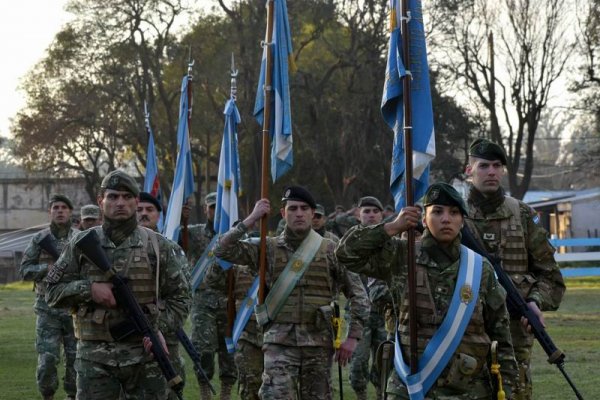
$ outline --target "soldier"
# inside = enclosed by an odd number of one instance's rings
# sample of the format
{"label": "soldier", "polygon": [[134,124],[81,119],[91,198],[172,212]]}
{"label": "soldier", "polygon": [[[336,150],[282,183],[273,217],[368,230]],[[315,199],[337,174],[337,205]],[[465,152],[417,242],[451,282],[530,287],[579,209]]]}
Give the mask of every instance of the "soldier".
{"label": "soldier", "polygon": [[[370,380],[379,392],[379,376],[375,363],[375,354],[380,343],[386,340],[387,336],[385,329],[385,322],[381,310],[374,306],[375,301],[378,305],[383,294],[380,290],[374,290],[372,294],[369,288],[375,286],[375,281],[368,285],[368,278],[361,274],[361,279],[366,289],[370,299],[370,309],[369,318],[364,327],[362,340],[359,343],[353,356],[351,361],[349,379],[352,387],[356,394],[358,400],[367,400],[367,385]],[[383,215],[383,207],[381,203],[377,198],[371,196],[367,196],[360,199],[358,204],[359,210],[359,219],[362,226],[370,226],[378,224],[382,221]],[[372,355],[373,362],[369,372],[369,360]],[[380,394],[376,397],[380,399]]]}
{"label": "soldier", "polygon": [[[553,255],[555,250],[548,241],[548,232],[539,224],[539,219],[535,211],[523,202],[505,195],[500,182],[505,173],[506,156],[502,147],[488,140],[479,138],[472,143],[469,150],[469,163],[466,168],[466,172],[472,179],[472,186],[468,199],[469,214],[466,222],[468,227],[481,242],[490,254],[502,260],[502,267],[510,276],[531,310],[545,323],[541,311],[552,311],[558,308],[565,290],[564,281]],[[534,338],[520,322],[518,318],[511,318],[511,331],[515,354],[519,367],[519,387],[515,399],[532,399],[532,384],[530,368],[532,347]]]}
{"label": "soldier", "polygon": [[405,361],[408,357],[409,330],[407,288],[407,242],[395,236],[416,226],[420,216],[419,207],[405,207],[394,221],[368,227],[360,226],[352,229],[341,241],[336,252],[339,261],[351,270],[390,282],[390,288],[399,307],[395,357],[395,373],[389,378],[387,390],[388,399],[409,399],[406,381],[410,382],[411,392],[429,399],[491,399],[493,391],[487,362],[492,341],[498,341],[497,357],[502,375],[504,389],[510,399],[511,384],[516,380],[517,370],[511,343],[508,313],[505,304],[506,293],[496,280],[491,264],[460,244],[460,230],[467,212],[464,202],[454,188],[444,183],[437,183],[430,186],[424,197],[425,214],[424,219],[425,230],[416,259],[416,296],[418,336],[417,349],[421,374],[410,375]]}
{"label": "soldier", "polygon": [[[75,243],[86,233],[82,232],[76,235],[66,246],[60,258],[46,279],[48,286],[46,298],[50,307],[71,308],[74,312],[75,332],[79,340],[77,350],[77,400],[118,399],[122,391],[125,399],[163,399],[165,395],[165,382],[157,363],[152,361],[152,355],[145,349],[142,336],[134,333],[118,341],[113,338],[110,327],[115,327],[126,321],[127,312],[118,305],[105,273],[84,257]],[[98,236],[104,250],[114,269],[128,279],[134,295],[150,321],[158,330],[158,336],[169,327],[181,327],[187,316],[190,302],[189,283],[182,271],[185,260],[178,249],[163,237],[137,224],[136,213],[139,191],[137,184],[134,179],[121,170],[109,172],[102,182],[98,202],[103,212],[104,221],[102,226],[91,228]]]}
{"label": "soldier", "polygon": [[20,273],[23,280],[28,281],[33,281],[36,294],[34,309],[37,316],[36,321],[36,350],[38,354],[37,370],[36,375],[38,388],[43,398],[47,400],[52,399],[58,387],[58,379],[57,366],[60,360],[60,346],[64,346],[65,367],[64,388],[68,398],[74,399],[76,394],[76,376],[74,365],[77,343],[73,330],[72,318],[67,311],[50,309],[45,299],[46,285],[43,281],[49,270],[52,269],[55,261],[48,252],[40,248],[40,241],[50,235],[51,242],[60,253],[65,245],[77,231],[71,225],[71,218],[73,206],[69,198],[61,194],[52,194],[49,199],[49,208],[50,226],[34,235],[24,253],[20,268]]}
{"label": "soldier", "polygon": [[326,217],[324,206],[320,204],[317,204],[312,221],[312,229],[314,230],[322,236],[326,238],[330,239],[336,243],[339,242],[339,238],[334,234],[326,229],[327,215]]}
{"label": "soldier", "polygon": [[80,211],[81,215],[80,229],[85,230],[95,226],[101,225],[102,221],[100,209],[98,206],[91,204],[82,206]]}
{"label": "soldier", "polygon": [[[257,320],[264,330],[264,372],[259,394],[263,400],[300,398],[326,400],[332,398],[331,387],[331,370],[334,354],[332,324],[333,308],[330,304],[338,287],[350,302],[352,318],[347,339],[341,346],[335,357],[343,366],[347,363],[362,335],[362,325],[368,311],[368,304],[363,286],[356,275],[348,272],[337,263],[333,253],[335,244],[331,240],[323,238],[311,229],[311,222],[316,204],[311,194],[304,187],[292,186],[285,189],[281,212],[286,221],[286,228],[280,236],[267,238],[267,284],[271,293],[257,309]],[[256,272],[259,264],[259,243],[240,240],[250,227],[271,211],[269,199],[260,199],[247,218],[220,238],[215,251],[216,256],[233,263],[247,265]]]}
{"label": "soldier", "polygon": [[[139,197],[139,201],[137,207],[137,217],[139,225],[152,230],[158,233],[158,223],[162,209],[160,202],[153,196],[149,193],[145,192],[140,192]],[[185,383],[185,373],[184,360],[180,353],[179,340],[176,333],[178,330],[168,325],[163,332],[166,344],[169,351],[169,358],[175,370]],[[183,251],[177,243],[171,243],[177,250],[183,260],[186,257]],[[187,279],[189,280],[189,267],[187,261],[182,267]],[[177,399],[176,393],[168,389],[168,399],[173,400]]]}
{"label": "soldier", "polygon": [[[215,269],[211,267],[212,273],[207,274],[194,293],[191,313],[192,327],[192,342],[201,355],[201,365],[210,380],[212,379],[215,369],[214,357],[218,355],[219,371],[219,376],[221,384],[220,399],[230,399],[232,389],[237,377],[235,362],[232,354],[228,353],[224,340],[227,321],[227,295],[226,272],[217,265]],[[188,258],[191,266],[195,265],[216,233],[214,229],[214,220],[217,195],[214,191],[205,197],[204,210],[207,216],[206,224],[193,225],[188,228],[190,237],[189,243]],[[211,393],[206,382],[199,382],[200,390],[202,399],[211,399]]]}

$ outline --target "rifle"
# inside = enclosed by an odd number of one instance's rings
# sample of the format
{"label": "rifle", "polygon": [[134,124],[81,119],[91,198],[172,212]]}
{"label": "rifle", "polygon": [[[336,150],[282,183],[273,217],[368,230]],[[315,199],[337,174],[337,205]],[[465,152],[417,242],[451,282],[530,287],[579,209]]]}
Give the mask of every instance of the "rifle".
{"label": "rifle", "polygon": [[[335,300],[333,303],[333,313],[332,324],[335,332],[334,347],[335,350],[339,350],[341,346],[342,326],[342,320],[340,314],[340,310],[339,305]],[[338,373],[340,392],[340,400],[343,400],[343,389],[342,366],[338,361]]]}
{"label": "rifle", "polygon": [[[118,305],[128,312],[130,317],[129,326],[133,327],[134,331],[140,334],[144,337],[148,337],[152,344],[151,350],[170,388],[177,395],[178,399],[183,400],[183,380],[175,371],[162,345],[156,332],[153,330],[151,325],[128,285],[128,279],[121,276],[113,268],[104,250],[100,245],[98,236],[94,230],[89,230],[74,243],[81,250],[82,254],[109,277],[110,281],[113,285],[113,292]],[[124,332],[124,336],[132,332]]]}
{"label": "rifle", "polygon": [[203,382],[207,384],[213,395],[216,395],[216,390],[215,390],[205,372],[201,366],[201,357],[193,344],[185,332],[182,328],[181,328],[176,331],[176,334],[182,346],[188,354],[194,365],[194,370],[196,374],[198,380]]}
{"label": "rifle", "polygon": [[565,360],[565,355],[561,350],[557,348],[536,314],[532,312],[527,303],[515,287],[510,276],[503,269],[501,265],[501,260],[489,254],[478,240],[476,240],[472,233],[467,227],[463,227],[462,232],[462,244],[470,248],[490,261],[495,271],[498,280],[501,286],[506,290],[507,294],[506,302],[508,310],[511,316],[520,318],[525,317],[530,325],[531,331],[547,355],[549,364],[555,364],[563,375],[579,400],[583,400],[582,396],[572,381],[564,368]]}

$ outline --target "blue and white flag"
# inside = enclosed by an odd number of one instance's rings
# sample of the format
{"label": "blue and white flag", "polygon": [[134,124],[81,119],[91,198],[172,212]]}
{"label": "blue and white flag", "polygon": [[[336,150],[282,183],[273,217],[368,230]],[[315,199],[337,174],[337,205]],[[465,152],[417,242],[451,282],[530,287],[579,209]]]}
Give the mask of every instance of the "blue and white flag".
{"label": "blue and white flag", "polygon": [[[424,195],[429,183],[429,164],[435,156],[435,140],[427,56],[421,4],[421,0],[407,0],[411,18],[408,24],[410,35],[410,64],[409,69],[412,76],[411,83],[412,122],[413,170],[414,199],[418,200]],[[384,119],[394,132],[394,142],[392,159],[390,187],[397,211],[405,205],[405,182],[404,178],[405,166],[404,139],[403,131],[404,127],[403,93],[402,78],[408,73],[402,60],[401,13],[400,0],[390,0],[391,13],[390,26],[390,34],[386,75],[381,107]]]}
{"label": "blue and white flag", "polygon": [[288,71],[288,58],[292,58],[292,44],[287,12],[286,0],[274,0],[273,32],[271,45],[265,44],[262,58],[260,75],[255,103],[254,114],[259,124],[263,125],[264,107],[264,92],[267,51],[271,50],[272,60],[272,92],[270,110],[271,119],[270,126],[271,150],[271,174],[274,183],[293,166],[292,135],[292,129],[289,84]]}
{"label": "blue and white flag", "polygon": [[[224,112],[225,118],[225,124],[221,148],[218,173],[217,196],[214,226],[215,232],[219,235],[223,234],[230,230],[234,222],[238,220],[238,198],[241,194],[240,166],[238,149],[237,126],[241,120],[234,98],[230,98],[226,103]],[[219,259],[219,263],[224,270],[230,268],[231,263]]]}
{"label": "blue and white flag", "polygon": [[[155,197],[162,205],[162,193],[160,188],[160,184],[158,172],[158,164],[155,149],[153,134],[151,127],[148,113],[146,111],[146,128],[148,135],[148,143],[146,157],[147,158],[145,176],[143,188],[143,191],[148,193]],[[161,211],[157,225],[158,230],[162,232],[164,221],[164,215]]]}
{"label": "blue and white flag", "polygon": [[171,194],[168,205],[165,225],[163,233],[166,237],[177,242],[177,234],[181,219],[181,213],[184,202],[191,196],[194,191],[194,180],[189,137],[188,114],[189,110],[188,97],[188,81],[189,77],[185,76],[182,81],[180,102],[179,121],[177,136],[178,146],[178,152],[174,179]]}

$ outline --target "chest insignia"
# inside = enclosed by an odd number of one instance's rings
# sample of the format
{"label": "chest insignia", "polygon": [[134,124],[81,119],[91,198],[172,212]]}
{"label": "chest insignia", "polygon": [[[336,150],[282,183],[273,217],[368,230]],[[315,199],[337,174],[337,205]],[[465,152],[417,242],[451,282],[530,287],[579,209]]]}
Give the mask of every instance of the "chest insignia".
{"label": "chest insignia", "polygon": [[473,296],[472,289],[470,285],[465,284],[461,287],[460,292],[461,301],[466,304],[468,304],[471,300]]}
{"label": "chest insignia", "polygon": [[300,260],[295,260],[292,266],[292,270],[295,272],[297,272],[301,270],[302,268],[303,262]]}
{"label": "chest insignia", "polygon": [[483,235],[483,239],[486,240],[491,241],[495,240],[495,234],[493,233],[484,233]]}

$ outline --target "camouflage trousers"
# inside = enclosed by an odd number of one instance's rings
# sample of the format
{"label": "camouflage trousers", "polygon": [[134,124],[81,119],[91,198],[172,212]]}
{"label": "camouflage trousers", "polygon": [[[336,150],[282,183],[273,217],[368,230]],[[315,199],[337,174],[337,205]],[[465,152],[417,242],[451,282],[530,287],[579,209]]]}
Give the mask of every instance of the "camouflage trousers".
{"label": "camouflage trousers", "polygon": [[44,309],[36,308],[35,311],[37,315],[36,322],[36,341],[35,345],[38,356],[36,378],[39,391],[44,396],[50,396],[54,394],[58,388],[59,382],[57,367],[61,357],[61,344],[64,348],[65,368],[65,373],[63,385],[64,389],[68,396],[75,396],[76,390],[76,373],[74,367],[77,343],[74,333],[72,318],[66,311],[54,309]]}
{"label": "camouflage trousers", "polygon": [[97,400],[112,399],[139,400],[164,400],[166,395],[165,380],[156,362],[148,362],[121,367],[110,366],[85,359],[78,358],[75,364],[77,375],[77,400]]}
{"label": "camouflage trousers", "polygon": [[263,352],[261,348],[245,340],[239,340],[234,356],[235,362],[238,369],[238,381],[240,400],[259,400],[259,390],[262,383],[262,377],[264,362]]}
{"label": "camouflage trousers", "polygon": [[531,400],[532,398],[531,360],[534,337],[523,328],[520,321],[511,319],[510,326],[511,334],[515,356],[519,370],[518,386],[514,389],[512,398],[515,400]]}
{"label": "camouflage trousers", "polygon": [[267,343],[263,345],[264,361],[264,370],[262,378],[262,383],[259,393],[261,400],[299,399],[306,400],[332,400],[331,372],[333,356],[333,348],[315,347],[293,347]]}
{"label": "camouflage trousers", "polygon": [[215,369],[215,365],[214,356],[218,355],[219,371],[220,382],[232,385],[236,382],[237,372],[234,361],[233,354],[228,353],[225,342],[227,321],[226,308],[226,299],[221,296],[217,297],[214,293],[205,293],[197,291],[194,295],[191,313],[192,330],[192,334],[191,338],[192,342],[201,356],[201,365],[208,378],[212,379]]}
{"label": "camouflage trousers", "polygon": [[[385,329],[385,322],[382,316],[375,312],[371,312],[369,318],[368,324],[364,326],[362,339],[358,343],[351,360],[349,378],[351,386],[355,391],[363,391],[367,389],[368,382],[371,381],[375,387],[379,387],[380,378],[378,370],[374,359],[377,349],[381,342],[385,341],[387,337],[387,333]],[[370,371],[369,370],[369,358],[373,360]]]}

